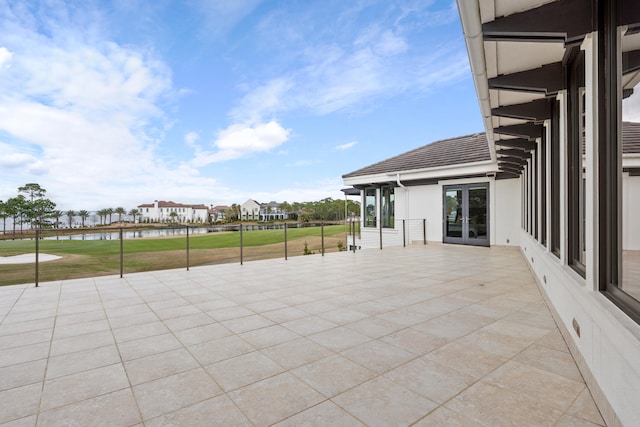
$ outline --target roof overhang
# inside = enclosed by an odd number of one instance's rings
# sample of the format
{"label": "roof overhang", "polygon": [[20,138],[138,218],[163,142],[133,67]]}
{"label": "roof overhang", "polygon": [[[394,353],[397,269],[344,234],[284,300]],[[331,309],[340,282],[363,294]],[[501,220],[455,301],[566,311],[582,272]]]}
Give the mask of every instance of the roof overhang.
{"label": "roof overhang", "polygon": [[[598,25],[593,0],[457,0],[464,35],[472,70],[473,78],[489,143],[498,148],[496,157],[500,170],[509,173],[519,173],[527,152],[534,150],[545,134],[543,123],[552,117],[553,105],[557,94],[564,89],[566,79],[563,70],[563,63],[570,51],[580,44],[586,36],[596,30]],[[640,51],[636,45],[625,50],[622,55],[623,83],[624,96],[631,95],[630,89],[640,80]],[[640,2],[636,0],[620,1],[617,20],[622,25],[628,25],[627,34],[640,32]],[[624,157],[623,163],[633,161]],[[512,150],[522,150],[521,154]]]}
{"label": "roof overhang", "polygon": [[496,163],[492,160],[486,161],[446,166],[434,168],[407,170],[376,174],[344,178],[344,184],[353,186],[374,185],[379,185],[391,183],[395,184],[399,175],[403,183],[414,181],[430,182],[442,179],[449,179],[459,177],[477,176],[496,173]]}

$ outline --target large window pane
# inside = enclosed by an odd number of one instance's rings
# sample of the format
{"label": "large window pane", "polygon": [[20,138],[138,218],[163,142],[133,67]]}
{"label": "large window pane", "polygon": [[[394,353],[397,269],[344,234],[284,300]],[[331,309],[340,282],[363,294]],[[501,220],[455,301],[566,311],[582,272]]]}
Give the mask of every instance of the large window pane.
{"label": "large window pane", "polygon": [[394,187],[382,187],[381,192],[381,204],[382,227],[385,228],[394,228]]}
{"label": "large window pane", "polygon": [[621,279],[618,286],[622,291],[640,301],[640,166],[640,122],[640,70],[627,71],[629,62],[628,57],[640,49],[640,33],[628,34],[627,28],[623,27],[619,29],[622,37],[622,61],[621,86],[623,90],[622,95],[622,133],[621,168],[617,169],[621,186],[621,194],[622,221],[621,228],[622,246]]}
{"label": "large window pane", "polygon": [[585,85],[584,52],[578,51],[568,67],[569,89],[569,109],[568,114],[569,118],[568,149],[568,231],[568,238],[569,262],[572,268],[584,277],[586,273],[585,230],[585,125]]}
{"label": "large window pane", "polygon": [[366,188],[365,191],[365,198],[364,202],[365,214],[364,227],[376,227],[377,223],[377,215],[376,188]]}

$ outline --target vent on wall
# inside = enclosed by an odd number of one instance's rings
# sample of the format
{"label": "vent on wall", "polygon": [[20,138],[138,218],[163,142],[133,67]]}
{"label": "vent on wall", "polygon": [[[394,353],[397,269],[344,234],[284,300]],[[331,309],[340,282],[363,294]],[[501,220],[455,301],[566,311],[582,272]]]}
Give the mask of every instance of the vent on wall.
{"label": "vent on wall", "polygon": [[577,322],[575,318],[573,318],[572,323],[572,325],[578,337],[580,338],[580,326],[578,322]]}

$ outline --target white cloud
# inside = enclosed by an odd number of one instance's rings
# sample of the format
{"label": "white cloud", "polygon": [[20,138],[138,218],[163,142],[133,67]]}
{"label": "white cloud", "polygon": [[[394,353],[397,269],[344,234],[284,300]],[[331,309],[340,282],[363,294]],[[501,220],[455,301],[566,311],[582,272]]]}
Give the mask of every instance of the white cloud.
{"label": "white cloud", "polygon": [[337,150],[347,150],[357,145],[357,141],[353,141],[339,145],[334,148]]}
{"label": "white cloud", "polygon": [[[400,25],[396,28],[389,28],[379,23],[374,23],[358,33],[340,42],[338,36],[330,42],[322,40],[300,46],[293,65],[272,78],[254,84],[246,83],[243,87],[246,91],[231,114],[234,120],[253,120],[279,113],[303,110],[320,116],[340,111],[357,112],[374,108],[377,100],[390,98],[400,94],[413,93],[419,95],[456,80],[467,77],[469,72],[467,55],[462,43],[452,42],[437,43],[427,46],[416,46]],[[277,31],[273,27],[268,27],[263,30]]]}
{"label": "white cloud", "polygon": [[344,194],[339,190],[345,186],[340,177],[321,180],[317,182],[294,182],[289,188],[285,188],[275,192],[255,192],[242,195],[247,198],[252,198],[259,201],[269,201],[273,200],[278,201],[299,202],[319,200],[329,197],[336,199],[344,199]]}
{"label": "white cloud", "polygon": [[0,47],[0,69],[4,68],[8,68],[12,58],[13,54],[13,53],[8,50],[8,49],[4,47]]}
{"label": "white cloud", "polygon": [[189,132],[184,136],[184,140],[187,145],[191,147],[195,147],[198,145],[196,144],[200,137],[198,133],[191,131],[193,132]]}
{"label": "white cloud", "polygon": [[[165,160],[158,154],[164,133],[170,123],[164,112],[179,91],[174,89],[170,69],[150,51],[129,46],[125,47],[102,39],[97,32],[102,23],[90,21],[100,17],[89,14],[77,23],[87,27],[76,28],[67,20],[55,21],[59,16],[38,17],[30,15],[28,8],[0,15],[0,27],[6,30],[0,33],[0,59],[4,65],[0,82],[0,131],[4,140],[0,147],[0,180],[5,188],[15,189],[27,182],[37,182],[47,189],[52,200],[63,200],[69,209],[94,209],[112,204],[134,206],[149,199],[161,197],[202,201],[214,197],[216,181],[202,176],[191,166],[178,164],[172,159]],[[68,14],[63,3],[53,8],[62,16]],[[14,190],[7,194],[0,194],[0,199],[16,196]]]}
{"label": "white cloud", "polygon": [[196,156],[192,162],[193,166],[200,167],[213,163],[227,161],[239,158],[257,152],[267,152],[279,146],[289,139],[290,130],[283,128],[277,121],[272,121],[265,123],[259,123],[254,125],[246,124],[234,124],[219,132],[216,139],[213,144],[217,151],[208,152],[196,150]]}

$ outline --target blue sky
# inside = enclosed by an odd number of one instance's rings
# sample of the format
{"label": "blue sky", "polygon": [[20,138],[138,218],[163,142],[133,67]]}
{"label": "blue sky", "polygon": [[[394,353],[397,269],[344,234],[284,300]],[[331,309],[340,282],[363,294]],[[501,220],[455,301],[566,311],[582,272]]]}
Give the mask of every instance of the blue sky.
{"label": "blue sky", "polygon": [[260,201],[304,201],[341,197],[342,174],[436,140],[483,131],[455,1],[322,1],[194,0],[178,1],[114,0],[108,1],[0,0],[0,135],[0,201],[15,196],[17,187],[33,181],[43,186],[60,209],[93,209],[122,206],[128,209],[157,199],[188,203],[220,204],[241,203],[250,197]]}

